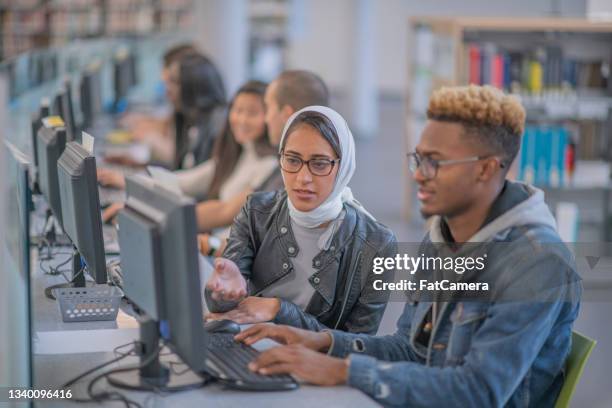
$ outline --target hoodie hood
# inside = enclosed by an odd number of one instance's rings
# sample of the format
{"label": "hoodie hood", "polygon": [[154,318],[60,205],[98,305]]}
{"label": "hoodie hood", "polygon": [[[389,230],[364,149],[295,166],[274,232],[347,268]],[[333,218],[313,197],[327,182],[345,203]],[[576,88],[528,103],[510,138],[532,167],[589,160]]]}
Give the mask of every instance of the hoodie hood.
{"label": "hoodie hood", "polygon": [[[512,228],[527,225],[543,225],[557,230],[556,222],[547,205],[544,200],[544,194],[542,190],[527,184],[518,182],[507,182],[526,190],[529,196],[528,198],[508,210],[487,224],[466,242],[475,243],[480,243],[490,241],[495,237],[507,231]],[[435,243],[444,243],[446,242],[441,231],[441,224],[442,218],[434,215],[429,233],[431,241]]]}

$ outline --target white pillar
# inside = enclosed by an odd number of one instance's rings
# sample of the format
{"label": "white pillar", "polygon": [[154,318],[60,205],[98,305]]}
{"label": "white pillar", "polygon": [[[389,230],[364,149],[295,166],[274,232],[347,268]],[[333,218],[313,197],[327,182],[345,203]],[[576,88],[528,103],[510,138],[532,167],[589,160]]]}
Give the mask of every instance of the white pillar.
{"label": "white pillar", "polygon": [[355,132],[355,136],[362,138],[371,138],[375,136],[378,129],[379,113],[378,95],[376,82],[375,23],[375,0],[356,0],[354,4],[353,31],[353,38],[352,79],[349,85],[352,105],[352,126]]}
{"label": "white pillar", "polygon": [[194,43],[199,49],[212,59],[219,69],[223,78],[229,98],[248,79],[249,15],[248,0],[199,0],[194,2]]}

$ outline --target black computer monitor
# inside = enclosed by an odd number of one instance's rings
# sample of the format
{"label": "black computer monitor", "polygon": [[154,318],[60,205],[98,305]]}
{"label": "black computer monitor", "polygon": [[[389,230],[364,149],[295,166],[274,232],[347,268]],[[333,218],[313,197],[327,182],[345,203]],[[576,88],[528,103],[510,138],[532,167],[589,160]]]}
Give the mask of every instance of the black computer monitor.
{"label": "black computer monitor", "polygon": [[130,88],[136,86],[138,83],[138,71],[137,60],[136,56],[133,52],[129,54],[128,61],[129,82],[129,86]]}
{"label": "black computer monitor", "polygon": [[70,79],[66,79],[64,83],[64,90],[62,94],[61,103],[61,111],[60,115],[63,119],[65,123],[66,127],[67,142],[73,141],[77,140],[77,132],[75,118],[73,101],[72,96],[72,87]]}
{"label": "black computer monitor", "polygon": [[83,120],[82,123],[82,128],[86,129],[92,126],[97,116],[102,110],[102,100],[100,72],[99,68],[92,68],[83,74],[80,85],[80,106]]}
{"label": "black computer monitor", "polygon": [[50,105],[50,110],[52,115],[60,116],[63,120],[62,114],[63,100],[65,94],[65,90],[64,89],[60,89],[54,97],[53,96],[51,107]]}
{"label": "black computer monitor", "polygon": [[29,185],[29,160],[10,143],[5,142],[5,147],[0,154],[5,158],[2,164],[5,170],[4,175],[7,182],[5,214],[0,214],[5,239],[4,256],[0,258],[3,262],[2,269],[4,273],[2,285],[8,288],[7,294],[10,298],[6,301],[11,307],[11,312],[7,314],[9,321],[10,330],[3,334],[10,345],[10,353],[3,357],[3,364],[9,370],[11,383],[2,384],[11,387],[31,388],[34,382],[33,378],[31,310],[30,281],[30,228],[31,192]]}
{"label": "black computer monitor", "polygon": [[79,142],[69,142],[66,147],[57,164],[58,181],[61,205],[63,229],[76,248],[73,275],[73,285],[83,287],[85,283],[83,272],[87,271],[94,279],[96,283],[101,284],[107,283],[106,263],[102,227],[101,214],[96,175],[96,160]]}
{"label": "black computer monitor", "polygon": [[62,215],[57,172],[57,163],[64,150],[66,142],[66,131],[62,121],[57,117],[50,116],[42,120],[43,126],[38,130],[37,151],[37,155],[39,163],[38,172],[39,187],[49,206],[53,214],[61,226],[62,224]]}
{"label": "black computer monitor", "polygon": [[[119,213],[119,241],[121,249],[121,267],[124,278],[123,289],[126,297],[136,305],[141,314],[141,341],[146,351],[141,357],[144,361],[156,350],[160,336],[166,340],[166,344],[195,372],[203,372],[208,335],[204,335],[202,312],[202,299],[199,272],[195,202],[191,199],[168,190],[157,182],[144,176],[134,175],[126,178],[127,196],[124,209]],[[196,374],[188,377],[171,375],[156,360],[138,373],[129,372],[110,377],[109,381],[115,385],[128,388],[151,389],[152,384],[163,389],[177,389],[203,384],[203,380]]]}
{"label": "black computer monitor", "polygon": [[49,98],[41,98],[40,111],[33,114],[31,120],[31,135],[32,145],[31,149],[34,166],[34,171],[32,175],[33,193],[40,194],[37,170],[39,165],[37,152],[38,138],[38,132],[42,125],[42,118],[48,117],[50,114]]}
{"label": "black computer monitor", "polygon": [[132,69],[129,54],[117,56],[113,64],[113,86],[115,94],[115,108],[123,100],[124,100],[128,93],[130,88],[133,84]]}

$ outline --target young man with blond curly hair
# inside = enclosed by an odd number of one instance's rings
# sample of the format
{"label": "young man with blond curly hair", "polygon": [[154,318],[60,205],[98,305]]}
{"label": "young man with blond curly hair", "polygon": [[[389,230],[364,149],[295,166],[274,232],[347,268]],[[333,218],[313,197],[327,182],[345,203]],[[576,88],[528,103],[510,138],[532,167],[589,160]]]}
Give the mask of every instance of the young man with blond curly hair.
{"label": "young man with blond curly hair", "polygon": [[395,334],[381,337],[347,333],[333,330],[316,333],[284,326],[256,325],[239,334],[236,339],[251,344],[265,336],[287,345],[263,352],[250,368],[265,374],[290,373],[314,384],[327,385],[346,384],[359,389],[386,406],[462,407],[553,406],[564,381],[564,364],[571,347],[571,330],[579,308],[581,286],[572,256],[558,236],[554,219],[544,201],[542,192],[531,185],[506,180],[508,169],[518,153],[525,120],[525,111],[518,100],[492,87],[470,86],[440,89],[432,95],[427,112],[428,121],[415,151],[408,155],[423,215],[431,218],[430,229],[420,247],[424,256],[485,257],[485,267],[457,275],[457,281],[489,284],[489,292],[469,296],[462,292],[410,293]]}

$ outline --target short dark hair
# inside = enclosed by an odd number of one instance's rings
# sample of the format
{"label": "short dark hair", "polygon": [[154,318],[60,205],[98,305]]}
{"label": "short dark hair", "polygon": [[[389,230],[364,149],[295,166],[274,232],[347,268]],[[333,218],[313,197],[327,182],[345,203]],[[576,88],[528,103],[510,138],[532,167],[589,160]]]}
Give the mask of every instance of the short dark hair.
{"label": "short dark hair", "polygon": [[317,75],[311,72],[303,70],[289,70],[282,73],[277,77],[276,99],[280,108],[286,105],[288,105],[297,111],[305,107],[314,105],[329,106],[329,92],[327,87],[321,78]]}
{"label": "short dark hair", "polygon": [[163,66],[166,68],[170,66],[174,61],[179,59],[188,54],[197,53],[195,47],[191,44],[186,43],[184,44],[180,44],[172,47],[167,50],[162,57],[163,61]]}
{"label": "short dark hair", "polygon": [[336,129],[330,119],[321,113],[313,111],[306,111],[299,114],[292,122],[286,133],[281,149],[283,151],[289,135],[297,128],[305,124],[310,126],[316,130],[331,146],[338,157],[342,158],[339,140]]}

